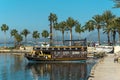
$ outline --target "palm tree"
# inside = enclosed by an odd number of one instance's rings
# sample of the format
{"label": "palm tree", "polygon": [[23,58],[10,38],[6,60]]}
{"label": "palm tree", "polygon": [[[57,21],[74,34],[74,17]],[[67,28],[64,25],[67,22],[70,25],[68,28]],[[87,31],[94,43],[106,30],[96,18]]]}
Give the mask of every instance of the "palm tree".
{"label": "palm tree", "polygon": [[59,28],[58,23],[55,23],[54,27],[53,27],[55,30],[54,34],[56,42],[58,39],[58,35],[57,31],[59,31]]}
{"label": "palm tree", "polygon": [[97,28],[98,34],[98,42],[100,45],[100,31],[102,24],[102,20],[103,22],[102,17],[101,15],[94,15],[96,16],[92,17],[95,25],[96,30]]}
{"label": "palm tree", "polygon": [[108,11],[105,11],[102,15],[105,27],[104,30],[105,33],[107,33],[108,41],[109,46],[110,44],[110,34],[111,28],[109,28],[111,23],[110,21],[116,16],[114,15],[113,15],[111,11],[107,10]]}
{"label": "palm tree", "polygon": [[[43,30],[42,34],[41,32],[42,36],[43,38],[44,36],[45,40],[49,35],[49,34],[47,30]],[[46,39],[45,41],[46,44]]]}
{"label": "palm tree", "polygon": [[115,8],[120,8],[120,0],[113,0],[115,4],[114,7]]}
{"label": "palm tree", "polygon": [[40,38],[40,33],[37,31],[33,31],[32,36],[36,41],[38,38]]}
{"label": "palm tree", "polygon": [[[76,22],[73,18],[69,17],[68,18],[66,21],[66,25],[67,27],[70,31],[70,40],[72,40],[72,28],[75,26]],[[70,47],[72,44],[72,42],[70,42]]]}
{"label": "palm tree", "polygon": [[20,47],[21,43],[23,39],[23,38],[20,34],[16,33],[18,34],[15,34],[15,38],[18,44],[18,47]]}
{"label": "palm tree", "polygon": [[117,27],[118,21],[117,23],[117,18],[113,18],[110,22],[109,28],[110,26],[111,30],[111,33],[113,37],[113,45],[117,44],[115,43],[116,41],[115,42],[116,36]]}
{"label": "palm tree", "polygon": [[51,12],[48,18],[48,19],[50,22],[50,45],[51,47],[53,40],[52,42],[53,38],[53,26],[54,28],[57,22],[57,18],[56,14],[52,13]]}
{"label": "palm tree", "polygon": [[12,37],[13,35],[14,39],[14,48],[16,46],[16,42],[15,35],[19,33],[18,32],[16,29],[12,29],[10,33]]}
{"label": "palm tree", "polygon": [[90,21],[87,21],[83,27],[84,27],[84,30],[88,30],[89,32],[94,30],[94,25],[95,25],[93,20],[88,20]]}
{"label": "palm tree", "polygon": [[95,25],[93,20],[88,20],[90,21],[87,21],[83,27],[84,31],[89,31],[90,32],[94,30],[95,29],[94,26]]}
{"label": "palm tree", "polygon": [[5,38],[5,40],[4,44],[6,48],[6,31],[10,29],[9,28],[6,24],[2,24],[1,29],[1,31],[3,31],[5,35],[4,40]]}
{"label": "palm tree", "polygon": [[66,29],[66,23],[67,22],[63,21],[58,24],[59,28],[59,29],[62,33],[62,42],[64,45],[64,33]]}
{"label": "palm tree", "polygon": [[86,28],[84,29],[90,31],[88,32],[95,30],[93,29],[97,29],[98,33],[98,42],[100,45],[100,31],[102,24],[102,16],[100,15],[96,15],[92,17],[92,20],[90,20],[87,22],[86,23],[84,27]]}
{"label": "palm tree", "polygon": [[27,43],[27,37],[29,33],[30,35],[30,31],[26,29],[24,29],[21,33],[25,38],[25,43]]}
{"label": "palm tree", "polygon": [[77,32],[79,35],[79,40],[80,38],[80,33],[83,32],[84,32],[83,27],[80,26],[82,25],[78,22],[76,23],[75,32]]}
{"label": "palm tree", "polygon": [[119,45],[120,43],[120,17],[116,17],[118,18],[114,18],[113,23],[116,30],[114,31],[118,32],[119,38]]}

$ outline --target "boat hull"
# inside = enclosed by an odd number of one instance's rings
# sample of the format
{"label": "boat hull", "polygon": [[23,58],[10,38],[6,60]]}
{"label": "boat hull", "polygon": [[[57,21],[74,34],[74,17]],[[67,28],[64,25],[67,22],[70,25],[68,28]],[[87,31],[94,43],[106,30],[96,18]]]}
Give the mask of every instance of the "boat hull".
{"label": "boat hull", "polygon": [[41,57],[36,57],[28,56],[24,56],[30,61],[75,61],[86,60],[88,58],[46,58],[48,59]]}

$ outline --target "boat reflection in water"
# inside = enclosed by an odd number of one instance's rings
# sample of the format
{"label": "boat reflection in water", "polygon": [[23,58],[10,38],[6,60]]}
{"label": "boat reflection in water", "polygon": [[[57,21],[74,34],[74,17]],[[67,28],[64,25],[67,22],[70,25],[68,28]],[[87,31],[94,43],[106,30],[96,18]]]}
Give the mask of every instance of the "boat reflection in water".
{"label": "boat reflection in water", "polygon": [[87,77],[89,73],[88,74],[87,68],[87,64],[85,63],[28,63],[26,67],[26,69],[29,69],[32,73],[31,75],[33,76],[35,80],[87,80]]}

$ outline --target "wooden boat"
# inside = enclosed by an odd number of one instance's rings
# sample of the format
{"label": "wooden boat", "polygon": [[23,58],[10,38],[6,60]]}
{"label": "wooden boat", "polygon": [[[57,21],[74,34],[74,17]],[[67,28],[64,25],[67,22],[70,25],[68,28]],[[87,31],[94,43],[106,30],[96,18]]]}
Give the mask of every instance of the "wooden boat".
{"label": "wooden boat", "polygon": [[59,47],[47,47],[49,48],[41,47],[34,47],[32,52],[30,53],[26,53],[25,56],[28,60],[33,61],[73,61],[86,60],[87,58],[87,47],[83,46],[63,46]]}

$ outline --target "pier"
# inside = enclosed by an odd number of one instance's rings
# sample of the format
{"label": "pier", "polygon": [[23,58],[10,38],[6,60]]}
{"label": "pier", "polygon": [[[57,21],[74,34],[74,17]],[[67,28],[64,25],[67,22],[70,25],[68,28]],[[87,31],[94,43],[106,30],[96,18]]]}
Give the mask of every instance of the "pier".
{"label": "pier", "polygon": [[114,58],[115,58],[114,54],[108,54],[107,57],[106,57],[103,59],[99,60],[97,64],[95,65],[94,66],[91,71],[91,73],[88,79],[89,80],[120,80],[120,76],[119,78],[120,74],[120,63],[118,62],[119,63],[115,62],[114,63]]}

